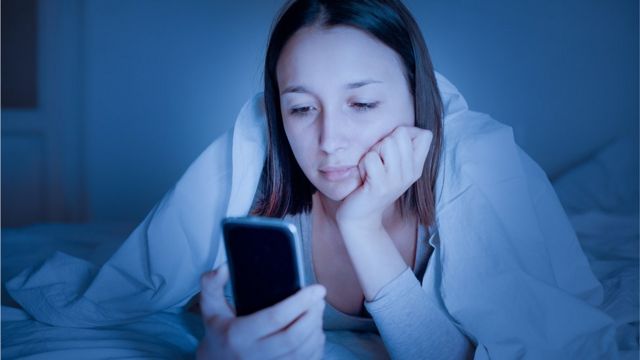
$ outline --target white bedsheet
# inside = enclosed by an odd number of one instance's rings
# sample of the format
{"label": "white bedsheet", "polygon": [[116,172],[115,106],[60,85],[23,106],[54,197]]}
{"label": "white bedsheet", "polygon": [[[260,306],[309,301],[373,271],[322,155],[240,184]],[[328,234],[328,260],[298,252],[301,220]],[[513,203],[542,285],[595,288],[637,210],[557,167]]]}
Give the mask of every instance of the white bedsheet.
{"label": "white bedsheet", "polygon": [[[52,224],[32,226],[28,228],[2,231],[2,276],[3,280],[2,315],[2,359],[171,359],[192,358],[203,330],[199,316],[192,313],[178,313],[160,312],[131,323],[90,329],[80,328],[54,327],[33,320],[28,314],[17,307],[4,291],[4,282],[24,269],[39,264],[58,250],[99,265],[108,259],[133,227],[127,224],[87,224],[77,225]],[[325,349],[325,359],[387,359],[386,353],[379,337],[373,334],[361,334],[345,331],[327,332],[327,341]]]}
{"label": "white bedsheet", "polygon": [[9,359],[152,359],[176,359],[191,358],[198,341],[201,328],[200,321],[195,314],[187,313],[181,314],[157,313],[133,323],[92,329],[53,327],[30,319],[22,310],[2,306],[2,359]]}
{"label": "white bedsheet", "polygon": [[617,340],[620,350],[628,353],[630,358],[638,359],[639,311],[638,298],[640,293],[639,284],[638,252],[639,254],[638,214],[608,214],[596,211],[569,216],[577,232],[584,250],[589,260],[591,267],[603,286],[604,296],[602,307],[617,323]]}
{"label": "white bedsheet", "polygon": [[[200,321],[195,314],[158,313],[128,324],[92,329],[78,329],[48,326],[31,319],[26,313],[13,307],[4,306],[10,300],[3,296],[2,319],[2,359],[28,358],[33,359],[143,358],[162,358],[171,359],[191,357],[202,332]],[[623,359],[638,359],[638,214],[609,214],[597,211],[569,215],[575,228],[595,274],[604,286],[604,298],[603,309],[616,320],[618,327],[618,342]],[[129,231],[130,225],[120,224],[59,225],[41,225],[18,230],[2,230],[2,278],[9,278],[23,269],[36,264],[58,250],[98,263],[107,259]],[[342,331],[328,333],[325,357],[329,359],[385,358],[382,341],[375,335]]]}

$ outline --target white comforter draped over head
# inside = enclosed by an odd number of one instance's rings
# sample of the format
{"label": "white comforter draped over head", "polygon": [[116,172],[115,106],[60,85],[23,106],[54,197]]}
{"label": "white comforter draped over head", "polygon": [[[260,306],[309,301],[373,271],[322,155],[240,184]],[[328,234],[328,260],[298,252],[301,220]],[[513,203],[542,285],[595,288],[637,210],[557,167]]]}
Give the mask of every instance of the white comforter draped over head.
{"label": "white comforter draped over head", "polygon": [[[514,143],[512,129],[483,114],[469,111],[466,102],[453,85],[438,73],[437,78],[445,107],[443,155],[436,186],[438,243],[430,264],[433,268],[422,287],[438,298],[457,326],[477,344],[476,358],[581,358],[616,357],[613,321],[597,308],[602,298],[602,289],[592,273],[571,226],[544,172]],[[219,222],[224,216],[246,215],[253,200],[265,156],[266,128],[262,93],[258,94],[243,107],[232,130],[215,140],[196,160],[177,183],[151,211],[113,256],[100,268],[84,260],[58,253],[36,268],[26,270],[6,284],[9,293],[37,320],[59,326],[88,327],[124,323],[160,311],[179,311],[199,289],[199,275],[224,261]]]}
{"label": "white comforter draped over head", "polygon": [[217,257],[223,257],[220,222],[223,217],[246,214],[251,203],[259,178],[265,154],[265,122],[261,96],[257,95],[242,108],[233,128],[215,140],[190,166],[178,182],[149,213],[112,257],[99,269],[83,260],[59,252],[38,268],[29,269],[7,283],[7,288],[13,298],[38,320],[53,325],[86,327],[122,323],[155,312],[183,306],[199,289],[200,274],[212,268]]}

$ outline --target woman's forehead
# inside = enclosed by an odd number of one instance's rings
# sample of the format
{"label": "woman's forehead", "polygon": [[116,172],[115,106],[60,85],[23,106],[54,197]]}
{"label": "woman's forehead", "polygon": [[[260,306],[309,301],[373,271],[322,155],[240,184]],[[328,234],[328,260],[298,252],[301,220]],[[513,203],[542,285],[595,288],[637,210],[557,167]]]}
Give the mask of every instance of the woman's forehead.
{"label": "woman's forehead", "polygon": [[328,28],[322,28],[315,26],[303,28],[294,34],[284,47],[277,65],[277,77],[281,89],[287,87],[297,85],[302,82],[309,83],[334,83],[334,87],[367,79],[374,79],[387,83],[393,83],[395,79],[403,76],[402,63],[397,53],[371,35],[357,28],[346,26],[336,26]]}

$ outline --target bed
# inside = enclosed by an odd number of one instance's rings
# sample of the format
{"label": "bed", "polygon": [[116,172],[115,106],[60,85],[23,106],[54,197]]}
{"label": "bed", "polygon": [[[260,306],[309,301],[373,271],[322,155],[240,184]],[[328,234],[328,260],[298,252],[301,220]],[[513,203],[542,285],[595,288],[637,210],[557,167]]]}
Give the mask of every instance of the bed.
{"label": "bed", "polygon": [[[87,260],[98,265],[104,263],[131,231],[135,224],[112,223],[108,224],[38,224],[22,229],[2,229],[2,357],[8,359],[26,358],[32,359],[143,358],[191,358],[203,331],[198,315],[188,312],[179,313],[161,312],[129,324],[88,329],[53,327],[38,322],[29,317],[7,294],[4,287],[5,282],[24,269],[38,264],[58,251]],[[638,263],[639,242],[637,158],[627,156],[637,152],[637,140],[623,138],[604,147],[584,161],[568,170],[553,180],[554,187],[567,212],[595,274],[603,285],[605,297],[601,307],[615,320],[617,327],[617,341],[623,359],[637,359],[639,355],[638,315],[639,273]],[[327,333],[325,358],[387,358],[381,339],[374,335],[342,331]]]}
{"label": "bed", "polygon": [[[92,329],[55,327],[35,321],[12,300],[4,288],[4,283],[25,268],[36,265],[58,251],[88,260],[98,265],[104,263],[131,231],[135,224],[114,223],[110,224],[41,224],[19,229],[3,229],[2,237],[2,359],[90,359],[101,358],[118,359],[133,358],[137,359],[154,358],[176,359],[192,357],[203,331],[199,316],[190,312],[178,313],[159,313],[134,323]],[[382,343],[377,336],[336,331],[327,334],[327,347],[325,353],[326,358],[386,358]]]}

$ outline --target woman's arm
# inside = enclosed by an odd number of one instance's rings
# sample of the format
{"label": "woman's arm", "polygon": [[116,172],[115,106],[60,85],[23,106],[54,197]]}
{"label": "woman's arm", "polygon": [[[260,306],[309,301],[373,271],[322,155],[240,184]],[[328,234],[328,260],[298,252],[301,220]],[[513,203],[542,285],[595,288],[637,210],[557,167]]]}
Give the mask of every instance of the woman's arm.
{"label": "woman's arm", "polygon": [[463,359],[472,357],[473,347],[471,343],[430,298],[406,264],[385,229],[361,223],[358,227],[341,226],[341,232],[366,299],[365,305],[376,323],[386,347],[393,359],[414,359],[418,358],[437,359]]}
{"label": "woman's arm", "polygon": [[393,208],[395,202],[421,175],[432,138],[430,131],[412,127],[399,126],[387,136],[374,145],[360,162],[359,167],[363,183],[343,201],[336,213],[336,221],[366,300],[387,349],[394,359],[434,358],[453,359],[466,357],[471,344],[438,308],[432,304],[411,273],[407,274],[407,266],[383,225],[384,210]]}
{"label": "woman's arm", "polygon": [[347,225],[338,225],[340,230],[344,243],[357,275],[366,300],[372,301],[380,290],[403,272],[408,267],[399,251],[380,222],[364,223],[351,223]]}

